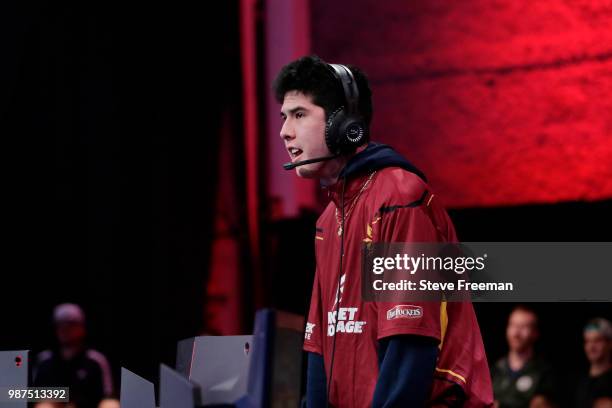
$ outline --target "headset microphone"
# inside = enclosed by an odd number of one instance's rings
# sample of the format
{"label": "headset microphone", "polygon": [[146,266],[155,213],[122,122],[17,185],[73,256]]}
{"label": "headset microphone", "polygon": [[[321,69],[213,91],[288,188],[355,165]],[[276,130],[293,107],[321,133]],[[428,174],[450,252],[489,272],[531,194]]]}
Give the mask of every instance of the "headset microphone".
{"label": "headset microphone", "polygon": [[335,158],[339,156],[337,155],[330,155],[332,156],[328,156],[299,161],[292,163],[291,162],[283,164],[283,168],[286,170],[291,170],[297,167],[308,164],[324,161],[330,160]]}

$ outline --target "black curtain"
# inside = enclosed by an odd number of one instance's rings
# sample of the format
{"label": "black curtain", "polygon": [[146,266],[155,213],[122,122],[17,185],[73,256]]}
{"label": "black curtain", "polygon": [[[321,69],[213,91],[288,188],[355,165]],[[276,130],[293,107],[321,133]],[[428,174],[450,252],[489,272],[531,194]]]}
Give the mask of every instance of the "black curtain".
{"label": "black curtain", "polygon": [[36,3],[4,2],[0,5],[1,55],[1,121],[7,179],[4,184],[6,234],[10,242],[3,272],[0,349],[44,349],[52,343],[50,318],[53,305],[67,301],[82,304],[88,317],[91,344],[110,357],[117,375],[119,364],[155,380],[159,362],[173,363],[176,340],[197,334],[203,327],[203,296],[209,260],[222,112],[226,112],[240,120],[241,92],[237,2],[222,2],[214,9],[202,10],[201,4],[187,3],[49,1]]}

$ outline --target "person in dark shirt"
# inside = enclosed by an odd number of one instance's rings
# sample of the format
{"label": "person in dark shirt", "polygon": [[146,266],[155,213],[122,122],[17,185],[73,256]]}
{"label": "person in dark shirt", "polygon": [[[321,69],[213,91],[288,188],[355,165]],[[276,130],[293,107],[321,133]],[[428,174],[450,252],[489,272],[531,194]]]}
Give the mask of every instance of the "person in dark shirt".
{"label": "person in dark shirt", "polygon": [[576,393],[576,406],[581,408],[592,407],[597,403],[606,400],[610,401],[612,398],[612,365],[611,361],[612,349],[612,326],[608,320],[601,318],[596,318],[588,322],[583,331],[584,345],[584,349],[586,357],[590,365],[588,375],[583,378],[579,383]]}
{"label": "person in dark shirt", "polygon": [[69,387],[70,402],[77,408],[95,408],[102,399],[113,394],[113,385],[110,367],[104,355],[97,351],[87,348],[85,342],[86,336],[85,315],[79,306],[74,304],[61,304],[54,309],[54,320],[55,330],[58,346],[52,350],[43,351],[38,355],[34,370],[34,387]]}
{"label": "person in dark shirt", "polygon": [[539,406],[553,406],[557,391],[551,366],[535,355],[534,347],[539,335],[537,317],[534,311],[524,306],[518,306],[511,313],[507,324],[506,336],[509,347],[509,354],[498,361],[492,370],[493,389],[497,408],[513,408],[528,407],[533,403]]}

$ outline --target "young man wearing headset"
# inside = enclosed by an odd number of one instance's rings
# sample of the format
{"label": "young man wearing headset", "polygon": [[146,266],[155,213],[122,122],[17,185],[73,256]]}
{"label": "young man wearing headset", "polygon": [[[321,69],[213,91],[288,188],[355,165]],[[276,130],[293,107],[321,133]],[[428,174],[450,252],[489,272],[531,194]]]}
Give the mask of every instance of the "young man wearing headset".
{"label": "young man wearing headset", "polygon": [[[361,248],[363,242],[456,242],[457,238],[451,221],[430,190],[423,174],[389,146],[369,142],[369,127],[372,116],[371,92],[366,77],[355,67],[326,63],[313,55],[296,60],[282,68],[274,83],[275,96],[281,105],[282,128],[280,134],[292,161],[284,166],[288,170],[295,168],[298,176],[318,179],[332,200],[316,223],[316,270],[303,350],[308,351],[307,407],[350,407],[491,406],[493,401],[489,372],[480,333],[472,305],[468,302],[413,302],[409,305],[387,302],[364,302],[361,297]],[[403,313],[388,313],[398,308],[420,308],[419,317],[407,319]]]}

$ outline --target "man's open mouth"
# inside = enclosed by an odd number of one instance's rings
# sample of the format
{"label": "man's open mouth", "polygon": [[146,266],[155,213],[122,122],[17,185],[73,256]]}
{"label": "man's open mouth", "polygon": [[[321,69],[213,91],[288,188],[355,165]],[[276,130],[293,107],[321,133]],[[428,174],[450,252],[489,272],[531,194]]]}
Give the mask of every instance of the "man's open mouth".
{"label": "man's open mouth", "polygon": [[288,149],[289,154],[292,160],[294,160],[302,154],[303,152],[301,149],[292,147]]}

